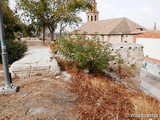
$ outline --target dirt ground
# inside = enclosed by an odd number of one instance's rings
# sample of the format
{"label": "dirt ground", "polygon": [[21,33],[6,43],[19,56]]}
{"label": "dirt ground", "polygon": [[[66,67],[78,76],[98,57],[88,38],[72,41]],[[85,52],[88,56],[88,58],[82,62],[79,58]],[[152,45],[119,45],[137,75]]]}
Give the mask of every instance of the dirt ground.
{"label": "dirt ground", "polygon": [[[8,95],[0,95],[0,120],[78,120],[76,119],[85,120],[110,120],[102,118],[108,118],[109,114],[112,118],[113,112],[116,116],[117,113],[123,113],[122,117],[126,120],[132,120],[132,119],[128,118],[124,118],[125,113],[131,113],[129,112],[138,113],[156,113],[160,114],[159,107],[160,106],[159,101],[155,100],[155,99],[140,92],[134,91],[112,81],[106,80],[106,78],[101,77],[97,77],[83,74],[80,72],[76,72],[73,68],[73,74],[69,67],[66,67],[69,69],[63,70],[70,72],[74,79],[71,79],[72,83],[70,81],[48,77],[40,76],[35,76],[31,78],[25,79],[20,79],[16,78],[12,80],[14,84],[19,86],[19,90],[17,93]],[[31,42],[30,46],[38,46],[42,44]],[[2,86],[4,82],[3,78],[0,78],[0,86]],[[0,65],[0,70],[2,75],[2,65]],[[138,120],[141,118],[133,118],[133,120]],[[65,65],[60,68],[65,68]],[[160,120],[157,117],[156,120]],[[118,119],[114,117],[115,120]]]}
{"label": "dirt ground", "polygon": [[[77,96],[69,91],[68,89],[69,85],[67,81],[59,79],[52,78],[40,76],[36,76],[28,79],[19,79],[17,78],[12,80],[13,84],[17,85],[19,86],[19,90],[20,91],[15,94],[7,95],[0,95],[0,120],[76,120],[76,115],[72,113],[71,109],[75,106],[75,102],[77,98]],[[44,46],[49,45],[46,43],[45,45],[38,41],[27,41],[27,45],[30,46]],[[4,81],[3,74],[2,66],[0,63],[0,86],[4,85]]]}
{"label": "dirt ground", "polygon": [[[19,90],[20,91],[15,94],[9,95],[0,95],[0,120],[75,120],[76,116],[70,111],[73,106],[74,108],[75,99],[76,101],[77,96],[72,93],[71,94],[68,90],[68,84],[66,81],[58,79],[48,78],[39,77],[35,77],[27,80],[13,79],[13,83],[19,86]],[[0,86],[2,86],[3,82],[4,81],[1,81]]]}

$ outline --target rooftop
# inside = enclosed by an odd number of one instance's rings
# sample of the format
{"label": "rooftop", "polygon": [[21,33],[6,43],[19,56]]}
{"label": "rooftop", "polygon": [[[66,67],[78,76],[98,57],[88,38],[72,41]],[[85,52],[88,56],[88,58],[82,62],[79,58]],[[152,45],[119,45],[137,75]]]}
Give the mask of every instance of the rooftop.
{"label": "rooftop", "polygon": [[103,20],[97,21],[87,22],[79,28],[76,30],[74,31],[78,33],[78,34],[82,34],[86,32],[88,33],[86,34],[96,34],[94,33],[100,34],[113,35],[118,34],[116,35],[123,34],[135,34],[142,33],[149,30],[146,29],[146,28],[132,21],[127,18],[123,17],[125,18],[118,18]]}

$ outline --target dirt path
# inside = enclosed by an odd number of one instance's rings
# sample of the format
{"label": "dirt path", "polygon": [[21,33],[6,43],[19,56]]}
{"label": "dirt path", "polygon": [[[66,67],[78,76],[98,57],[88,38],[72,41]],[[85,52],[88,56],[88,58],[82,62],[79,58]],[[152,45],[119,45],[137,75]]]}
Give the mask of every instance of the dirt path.
{"label": "dirt path", "polygon": [[[25,80],[26,79],[19,79],[17,78],[13,79],[13,83],[19,86],[20,87],[19,91],[15,94],[9,95],[0,95],[0,120],[76,120],[76,116],[71,112],[72,107],[74,107],[77,96],[68,91],[69,86],[68,81],[63,80],[50,77],[36,76],[34,76],[30,78]],[[4,82],[5,81],[0,81],[0,86],[2,86]],[[41,48],[41,44],[40,46],[35,46]]]}
{"label": "dirt path", "polygon": [[70,110],[74,105],[77,96],[73,94],[68,91],[68,83],[65,81],[59,79],[47,78],[40,77],[36,77],[29,80],[24,80],[16,79],[15,78],[14,83],[20,87],[19,91],[15,94],[9,95],[0,95],[0,120],[51,120],[75,120],[76,118],[72,113]]}

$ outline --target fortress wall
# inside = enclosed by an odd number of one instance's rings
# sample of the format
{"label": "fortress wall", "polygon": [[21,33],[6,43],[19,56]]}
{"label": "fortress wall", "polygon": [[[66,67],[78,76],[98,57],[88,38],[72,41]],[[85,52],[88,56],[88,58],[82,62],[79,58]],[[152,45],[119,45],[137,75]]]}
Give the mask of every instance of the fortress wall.
{"label": "fortress wall", "polygon": [[[111,50],[113,55],[115,55],[117,56],[116,59],[111,62],[110,63],[111,67],[116,74],[118,74],[118,76],[114,76],[117,78],[118,77],[120,81],[124,83],[127,86],[131,87],[135,89],[139,89],[140,87],[140,81],[141,83],[140,76],[141,69],[143,58],[144,60],[143,47],[143,46],[139,44],[131,43],[119,43],[117,44],[112,44]],[[121,56],[119,57],[118,58],[118,53]]]}

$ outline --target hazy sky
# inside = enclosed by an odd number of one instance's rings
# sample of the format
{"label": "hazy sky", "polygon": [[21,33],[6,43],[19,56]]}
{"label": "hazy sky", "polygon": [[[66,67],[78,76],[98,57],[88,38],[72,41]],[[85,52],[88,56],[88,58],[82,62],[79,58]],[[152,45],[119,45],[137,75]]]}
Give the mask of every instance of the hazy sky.
{"label": "hazy sky", "polygon": [[[99,13],[100,20],[114,18],[122,17],[126,17],[134,21],[147,28],[148,28],[152,29],[154,25],[155,21],[160,31],[160,0],[97,0],[97,5]],[[82,18],[86,21],[86,16],[83,12]]]}
{"label": "hazy sky", "polygon": [[[156,21],[158,29],[160,30],[160,0],[97,0],[97,5],[99,13],[100,20],[113,18],[126,17],[134,21],[147,28],[153,29],[154,24]],[[80,16],[82,17],[84,22],[86,22],[86,14],[84,13]],[[13,8],[15,0],[10,0],[10,6]]]}

